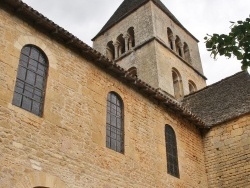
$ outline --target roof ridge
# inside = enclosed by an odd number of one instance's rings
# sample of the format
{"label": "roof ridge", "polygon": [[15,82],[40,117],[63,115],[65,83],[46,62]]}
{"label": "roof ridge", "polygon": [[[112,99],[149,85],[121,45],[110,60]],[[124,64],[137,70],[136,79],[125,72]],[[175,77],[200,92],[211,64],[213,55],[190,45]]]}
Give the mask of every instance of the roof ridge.
{"label": "roof ridge", "polygon": [[142,6],[150,1],[151,1],[167,15],[179,26],[185,31],[194,39],[198,42],[200,41],[192,35],[178,20],[160,0],[124,0],[120,5],[102,28],[92,40],[93,41],[99,36],[112,27],[126,17]]}

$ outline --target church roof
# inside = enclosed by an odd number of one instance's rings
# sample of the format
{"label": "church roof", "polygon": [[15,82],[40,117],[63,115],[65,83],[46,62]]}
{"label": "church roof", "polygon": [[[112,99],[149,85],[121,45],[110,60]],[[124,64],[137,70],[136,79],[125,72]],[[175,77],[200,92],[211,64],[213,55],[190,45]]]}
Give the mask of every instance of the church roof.
{"label": "church roof", "polygon": [[241,72],[232,76],[220,81],[201,90],[189,95],[184,98],[182,105],[193,113],[197,115],[207,126],[211,126],[219,124],[223,122],[228,121],[237,117],[250,113],[250,75],[246,72]]}
{"label": "church roof", "polygon": [[[100,31],[92,40],[94,40],[99,36],[109,29],[117,23],[132,13],[145,4],[150,1],[150,0],[124,0],[122,3],[108,21]],[[177,19],[168,9],[160,0],[151,0],[156,6],[157,6],[164,12],[179,26],[185,31],[193,38],[198,42],[198,40],[181,24]]]}

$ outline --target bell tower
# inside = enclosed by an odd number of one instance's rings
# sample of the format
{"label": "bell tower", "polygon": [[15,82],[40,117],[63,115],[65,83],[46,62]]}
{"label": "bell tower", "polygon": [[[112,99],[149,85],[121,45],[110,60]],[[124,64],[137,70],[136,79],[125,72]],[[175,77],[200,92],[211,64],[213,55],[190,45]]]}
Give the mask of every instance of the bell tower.
{"label": "bell tower", "polygon": [[183,96],[201,89],[206,86],[206,77],[204,76],[198,47],[198,41],[175,17],[165,6],[160,0],[124,0],[115,12],[97,35],[92,39],[94,48],[125,69],[130,71],[139,78],[155,88],[157,88],[165,94],[170,96],[178,100],[182,100]]}

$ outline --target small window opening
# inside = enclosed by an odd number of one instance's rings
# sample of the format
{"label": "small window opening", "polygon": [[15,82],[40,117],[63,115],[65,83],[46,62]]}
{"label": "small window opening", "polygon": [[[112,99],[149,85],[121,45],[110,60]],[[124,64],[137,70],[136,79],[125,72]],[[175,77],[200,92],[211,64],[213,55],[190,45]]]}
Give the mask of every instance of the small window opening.
{"label": "small window opening", "polygon": [[172,50],[174,50],[173,37],[173,33],[171,29],[169,28],[167,28],[168,39],[169,45]]}
{"label": "small window opening", "polygon": [[191,63],[191,59],[189,47],[188,47],[187,43],[184,42],[184,59],[189,63]]}
{"label": "small window opening", "polygon": [[137,68],[136,67],[132,67],[128,69],[128,73],[133,76],[137,77]]}
{"label": "small window opening", "polygon": [[182,55],[182,49],[181,48],[183,47],[180,39],[177,35],[176,37],[175,43],[176,49],[176,53],[177,51],[178,55],[182,57],[183,53]]}
{"label": "small window opening", "polygon": [[117,39],[118,45],[119,43],[118,50],[118,57],[120,57],[124,52],[125,54],[125,39],[124,39],[122,34],[118,36]]}
{"label": "small window opening", "polygon": [[107,56],[110,60],[114,60],[115,56],[115,49],[112,41],[108,42],[106,50],[106,54]]}
{"label": "small window opening", "polygon": [[173,69],[172,71],[173,85],[174,89],[174,93],[175,97],[177,100],[183,97],[183,90],[182,81],[181,77],[179,73],[176,69]]}
{"label": "small window opening", "polygon": [[197,88],[194,82],[190,80],[188,83],[189,87],[189,92],[190,94],[195,92],[196,90],[197,92]]}
{"label": "small window opening", "polygon": [[130,27],[127,32],[129,36],[128,47],[129,50],[133,47],[135,46],[135,42],[134,29],[133,27]]}

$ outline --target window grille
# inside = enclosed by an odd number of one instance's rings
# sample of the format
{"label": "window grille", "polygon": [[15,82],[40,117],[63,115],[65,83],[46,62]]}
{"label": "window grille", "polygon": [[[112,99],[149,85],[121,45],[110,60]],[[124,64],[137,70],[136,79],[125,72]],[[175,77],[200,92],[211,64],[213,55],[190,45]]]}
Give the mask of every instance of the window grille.
{"label": "window grille", "polygon": [[111,91],[108,95],[107,101],[107,105],[106,134],[106,146],[111,149],[121,153],[125,152],[124,151],[124,134],[123,115],[123,103],[120,97],[116,93],[112,92]]}
{"label": "window grille", "polygon": [[48,66],[47,58],[41,50],[34,46],[29,45],[22,48],[19,63],[14,93],[12,104],[17,106],[21,108],[39,116],[42,116],[43,110],[45,90],[47,76]]}
{"label": "window grille", "polygon": [[171,126],[167,125],[165,127],[165,132],[166,146],[167,164],[167,172],[173,176],[179,178],[179,170],[178,163],[177,146],[175,133]]}

